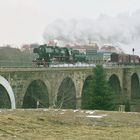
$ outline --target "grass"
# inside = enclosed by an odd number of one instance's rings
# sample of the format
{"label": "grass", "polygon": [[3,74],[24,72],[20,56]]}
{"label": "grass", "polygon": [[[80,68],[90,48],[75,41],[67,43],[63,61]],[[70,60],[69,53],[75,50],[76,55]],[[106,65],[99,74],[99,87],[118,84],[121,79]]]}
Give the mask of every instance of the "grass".
{"label": "grass", "polygon": [[[140,140],[140,113],[133,113],[113,112],[99,111],[91,112],[94,114],[90,114],[90,112],[79,110],[75,111],[71,110],[60,110],[36,109],[34,110],[1,110],[0,115],[0,140],[14,140],[12,139],[21,140],[32,140],[30,139],[39,140],[94,140]],[[102,115],[105,116],[101,118],[87,117],[85,116],[90,115],[98,116]]]}

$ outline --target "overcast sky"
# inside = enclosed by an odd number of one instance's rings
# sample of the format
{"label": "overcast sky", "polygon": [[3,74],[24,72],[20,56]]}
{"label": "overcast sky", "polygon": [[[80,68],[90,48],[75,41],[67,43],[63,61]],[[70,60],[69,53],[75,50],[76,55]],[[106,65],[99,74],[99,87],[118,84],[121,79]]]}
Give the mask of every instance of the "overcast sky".
{"label": "overcast sky", "polygon": [[59,18],[67,20],[74,18],[75,19],[82,19],[86,18],[95,19],[99,17],[101,15],[106,15],[114,17],[118,15],[120,13],[131,14],[137,10],[138,9],[140,9],[140,0],[0,0],[0,45],[5,44],[15,44],[19,45],[23,43],[33,43],[37,42],[42,43],[43,41],[43,34],[44,30],[48,27],[46,26],[55,20]]}

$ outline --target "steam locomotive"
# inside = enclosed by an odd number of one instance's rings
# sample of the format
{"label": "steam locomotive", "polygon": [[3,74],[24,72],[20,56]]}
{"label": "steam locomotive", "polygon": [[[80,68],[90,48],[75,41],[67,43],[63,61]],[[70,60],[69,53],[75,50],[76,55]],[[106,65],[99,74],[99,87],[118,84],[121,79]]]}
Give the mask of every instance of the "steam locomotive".
{"label": "steam locomotive", "polygon": [[48,68],[50,64],[61,62],[62,63],[69,63],[84,62],[86,61],[86,57],[84,53],[79,52],[79,50],[75,50],[71,48],[62,47],[61,49],[61,47],[53,46],[49,46],[46,44],[42,45],[41,44],[38,48],[34,48],[33,52],[37,54],[38,54],[38,58],[37,58],[33,61],[37,66],[42,65],[46,67],[47,66]]}

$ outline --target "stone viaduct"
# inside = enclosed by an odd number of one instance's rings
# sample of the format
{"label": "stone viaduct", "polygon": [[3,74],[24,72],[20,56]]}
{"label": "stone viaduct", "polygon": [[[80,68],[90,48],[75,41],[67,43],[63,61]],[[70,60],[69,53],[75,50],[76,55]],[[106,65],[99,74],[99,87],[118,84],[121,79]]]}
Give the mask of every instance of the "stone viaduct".
{"label": "stone viaduct", "polygon": [[[82,96],[87,85],[87,81],[89,80],[92,73],[92,67],[88,68],[32,68],[0,68],[0,108],[25,108],[48,107],[54,107],[71,108],[75,109],[76,108],[81,108],[81,101],[85,99]],[[116,105],[120,105],[129,102],[131,111],[140,111],[140,86],[139,82],[140,78],[140,67],[136,66],[130,67],[119,67],[106,67],[105,70],[107,74],[107,78],[111,85],[115,93],[115,101]]]}

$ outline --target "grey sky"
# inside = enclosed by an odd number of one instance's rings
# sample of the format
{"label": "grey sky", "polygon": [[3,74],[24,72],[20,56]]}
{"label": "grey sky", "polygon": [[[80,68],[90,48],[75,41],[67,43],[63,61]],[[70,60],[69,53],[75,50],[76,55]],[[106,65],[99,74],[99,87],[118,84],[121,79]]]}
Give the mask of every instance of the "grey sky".
{"label": "grey sky", "polygon": [[120,13],[125,13],[130,14],[138,9],[140,9],[140,1],[138,0],[0,0],[0,45],[9,43],[12,44],[16,44],[18,45],[24,43],[32,43],[37,42],[42,43],[43,41],[43,37],[42,35],[48,23],[50,23],[56,19],[60,18],[64,19],[68,19],[75,18],[75,19],[88,18],[92,19],[97,18],[101,15],[105,15],[114,16],[118,15]]}

